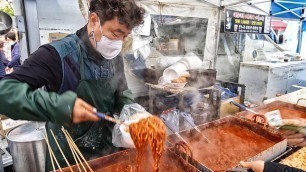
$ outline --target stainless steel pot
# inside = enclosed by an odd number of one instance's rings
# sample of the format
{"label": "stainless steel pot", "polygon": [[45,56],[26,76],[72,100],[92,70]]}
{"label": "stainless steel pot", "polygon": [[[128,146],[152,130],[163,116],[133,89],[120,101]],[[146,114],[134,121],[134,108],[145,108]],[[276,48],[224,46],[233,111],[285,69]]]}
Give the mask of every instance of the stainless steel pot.
{"label": "stainless steel pot", "polygon": [[0,11],[0,35],[3,35],[7,33],[11,30],[12,24],[13,22],[11,17],[6,13],[2,11]]}
{"label": "stainless steel pot", "polygon": [[45,130],[45,123],[37,122],[30,122],[14,128],[8,132],[6,136],[13,160],[13,166],[16,172],[41,172],[45,171],[46,147],[46,143],[44,139],[43,134]]}
{"label": "stainless steel pot", "polygon": [[0,172],[4,172],[3,162],[2,155],[0,155]]}

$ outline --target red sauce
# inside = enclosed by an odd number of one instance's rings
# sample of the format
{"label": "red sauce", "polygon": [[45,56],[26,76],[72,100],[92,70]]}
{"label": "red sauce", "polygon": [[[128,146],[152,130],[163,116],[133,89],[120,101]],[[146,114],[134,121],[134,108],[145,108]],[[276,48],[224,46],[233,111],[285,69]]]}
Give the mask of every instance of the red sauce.
{"label": "red sauce", "polygon": [[[165,152],[161,158],[160,163],[160,171],[165,172],[182,172],[191,171],[191,168],[182,164],[182,163],[174,154],[174,153],[167,151],[165,151]],[[127,159],[127,160],[115,163],[109,166],[96,171],[97,172],[134,172],[136,171],[136,167],[135,160],[136,162],[135,156],[131,156],[135,158]],[[148,151],[144,154],[143,158],[145,161],[145,163],[141,163],[139,167],[139,171],[144,172],[154,171],[153,170],[152,166],[153,162],[152,155],[150,154],[148,149]]]}
{"label": "red sauce", "polygon": [[257,134],[245,127],[241,127],[237,125],[222,124],[221,126],[214,126],[201,131],[210,141],[208,144],[200,134],[187,135],[189,134],[181,134],[188,143],[193,151],[193,158],[207,167],[215,171],[223,171],[229,168],[232,168],[237,166],[241,160],[246,160],[273,146],[276,143],[272,141]]}
{"label": "red sauce", "polygon": [[[274,106],[270,107],[264,108],[256,111],[259,112],[257,113],[264,114],[268,112],[276,110],[280,110],[281,115],[283,119],[289,119],[302,118],[306,118],[306,112],[304,111],[297,110],[282,106]],[[246,117],[250,119],[252,118],[253,114],[252,114],[248,112],[243,112],[240,114],[247,114]]]}

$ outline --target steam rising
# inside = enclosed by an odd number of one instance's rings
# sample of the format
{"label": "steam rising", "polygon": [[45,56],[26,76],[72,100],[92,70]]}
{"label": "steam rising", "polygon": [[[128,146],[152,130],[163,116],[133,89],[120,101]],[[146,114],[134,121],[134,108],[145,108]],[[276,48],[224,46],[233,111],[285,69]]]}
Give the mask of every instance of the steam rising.
{"label": "steam rising", "polygon": [[[133,77],[132,82],[129,82],[129,88],[135,88],[134,93],[140,90],[139,88],[147,82],[149,83],[156,84],[164,69],[157,66],[156,60],[161,57],[166,61],[169,62],[171,57],[179,57],[183,56],[188,52],[193,52],[202,59],[204,55],[204,50],[206,39],[207,19],[201,19],[183,18],[164,16],[152,17],[154,25],[155,24],[151,31],[154,37],[151,46],[150,54],[147,59],[140,56],[136,59],[128,58],[127,63],[131,69],[127,70],[130,71],[127,75],[128,80]],[[197,72],[191,73],[192,76],[186,87],[193,87],[193,89],[177,95],[164,92],[163,95],[156,95],[154,102],[154,109],[151,113],[158,115],[163,111],[170,108],[176,107],[181,111],[190,113],[196,125],[200,125],[211,121],[217,118],[218,110],[217,93],[211,93],[203,88],[212,86],[215,81],[215,75],[214,71],[195,71]],[[216,150],[219,148],[214,141],[208,147],[202,139],[203,138],[198,138],[200,142],[195,142],[194,148],[202,152],[193,152],[198,156],[205,154],[207,149],[208,154],[213,155],[217,153],[212,150]],[[173,120],[173,125],[177,127],[178,131],[186,130],[192,128],[189,123],[184,120],[181,116],[176,116],[179,120]],[[161,49],[161,44],[170,40],[171,39],[180,39],[177,50],[171,50]],[[142,105],[148,105],[148,94],[144,99],[138,99],[138,103]],[[209,130],[210,131],[204,133],[205,136],[214,137],[214,132]],[[167,63],[167,67],[173,64]],[[149,72],[144,70],[150,68]],[[162,160],[161,165],[165,165]],[[169,57],[169,61],[165,60]],[[167,164],[171,164],[170,160]],[[130,73],[132,70],[133,74]]]}

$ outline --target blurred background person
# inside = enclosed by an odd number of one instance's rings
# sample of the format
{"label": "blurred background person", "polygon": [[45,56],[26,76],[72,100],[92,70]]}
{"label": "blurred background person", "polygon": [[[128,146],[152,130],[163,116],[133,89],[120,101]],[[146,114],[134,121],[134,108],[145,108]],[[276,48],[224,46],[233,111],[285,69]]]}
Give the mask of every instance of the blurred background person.
{"label": "blurred background person", "polygon": [[11,60],[8,64],[6,68],[6,72],[9,73],[10,73],[11,69],[15,70],[15,69],[21,65],[20,58],[21,57],[19,49],[19,44],[17,40],[16,39],[16,34],[13,32],[9,32],[9,33],[5,35],[5,40],[9,42],[11,46]]}
{"label": "blurred background person", "polygon": [[4,42],[2,41],[0,41],[0,79],[2,79],[5,75],[5,69],[9,61],[6,59],[3,49],[4,45]]}

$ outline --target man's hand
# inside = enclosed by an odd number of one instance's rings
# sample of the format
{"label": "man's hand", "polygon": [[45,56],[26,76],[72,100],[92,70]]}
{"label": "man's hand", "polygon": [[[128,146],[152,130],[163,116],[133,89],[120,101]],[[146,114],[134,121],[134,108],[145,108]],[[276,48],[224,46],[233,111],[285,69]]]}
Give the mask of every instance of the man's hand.
{"label": "man's hand", "polygon": [[12,73],[12,68],[6,67],[5,70],[6,74],[8,74]]}
{"label": "man's hand", "polygon": [[283,138],[286,138],[288,142],[289,145],[304,146],[306,146],[306,136],[303,134],[296,131],[288,130],[280,130],[280,131],[282,134]]}
{"label": "man's hand", "polygon": [[72,122],[74,123],[78,123],[90,121],[99,121],[99,117],[96,115],[95,115],[97,111],[96,109],[81,99],[79,98],[77,98],[74,105],[72,116]]}
{"label": "man's hand", "polygon": [[[306,119],[283,119],[283,126],[280,130],[281,134],[282,132],[283,138],[287,139],[289,145],[304,146],[306,146]],[[286,126],[290,126],[291,130],[287,128],[286,127]]]}
{"label": "man's hand", "polygon": [[298,119],[284,119],[282,120],[282,124],[283,126],[288,125],[302,127],[306,127],[306,119],[300,118],[296,118]]}
{"label": "man's hand", "polygon": [[242,167],[246,168],[250,168],[251,169],[255,172],[263,172],[264,168],[264,161],[260,161],[246,162],[241,161],[240,163]]}

